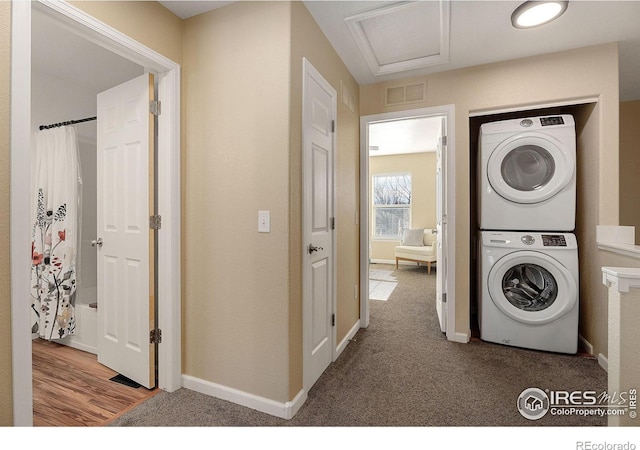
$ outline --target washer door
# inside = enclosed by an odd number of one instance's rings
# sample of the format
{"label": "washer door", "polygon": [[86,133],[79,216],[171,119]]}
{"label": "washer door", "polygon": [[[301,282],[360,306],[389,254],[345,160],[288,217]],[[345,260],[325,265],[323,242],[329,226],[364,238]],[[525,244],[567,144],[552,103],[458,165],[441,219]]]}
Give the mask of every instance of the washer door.
{"label": "washer door", "polygon": [[568,269],[555,259],[546,254],[533,251],[516,251],[505,256],[498,260],[491,269],[487,281],[490,295],[493,302],[505,315],[518,322],[535,325],[542,325],[554,321],[572,309],[578,300],[578,287],[575,279]]}
{"label": "washer door", "polygon": [[488,160],[487,171],[488,180],[494,190],[504,198],[512,202],[529,204],[541,202],[550,198],[566,187],[573,177],[575,165],[574,157],[562,143],[553,137],[546,135],[532,132],[517,134],[506,140],[496,147]]}

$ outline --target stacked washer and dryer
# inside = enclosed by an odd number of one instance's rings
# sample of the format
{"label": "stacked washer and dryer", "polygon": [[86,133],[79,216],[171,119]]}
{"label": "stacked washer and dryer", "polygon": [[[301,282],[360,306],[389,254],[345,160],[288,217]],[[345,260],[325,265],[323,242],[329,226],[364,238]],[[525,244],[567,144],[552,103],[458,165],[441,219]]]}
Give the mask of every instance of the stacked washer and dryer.
{"label": "stacked washer and dryer", "polygon": [[563,353],[576,353],[578,344],[579,292],[578,248],[575,235],[576,189],[576,139],[574,118],[570,115],[558,115],[491,122],[481,125],[479,138],[478,197],[479,228],[478,237],[478,313],[480,336],[485,341],[525,348]]}

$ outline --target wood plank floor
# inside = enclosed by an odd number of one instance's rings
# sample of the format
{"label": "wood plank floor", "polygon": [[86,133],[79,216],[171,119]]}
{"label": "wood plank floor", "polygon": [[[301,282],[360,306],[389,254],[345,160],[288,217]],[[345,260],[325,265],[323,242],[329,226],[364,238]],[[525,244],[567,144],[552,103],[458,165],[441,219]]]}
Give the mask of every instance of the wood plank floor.
{"label": "wood plank floor", "polygon": [[98,363],[96,355],[53,342],[37,339],[33,340],[33,415],[34,426],[102,426],[157,393],[157,389],[149,390],[143,387],[134,388],[109,380],[118,373]]}

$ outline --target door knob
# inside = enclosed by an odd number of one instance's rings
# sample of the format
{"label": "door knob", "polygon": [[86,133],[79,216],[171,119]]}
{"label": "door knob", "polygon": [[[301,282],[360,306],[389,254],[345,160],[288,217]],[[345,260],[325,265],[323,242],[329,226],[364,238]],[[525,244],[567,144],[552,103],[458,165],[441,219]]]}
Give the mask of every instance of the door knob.
{"label": "door knob", "polygon": [[323,250],[323,247],[319,247],[312,245],[314,244],[309,244],[308,248],[308,252],[309,254],[313,254],[315,252],[319,250]]}
{"label": "door knob", "polygon": [[103,245],[103,241],[102,238],[97,238],[96,240],[92,240],[91,243],[92,247],[100,247]]}

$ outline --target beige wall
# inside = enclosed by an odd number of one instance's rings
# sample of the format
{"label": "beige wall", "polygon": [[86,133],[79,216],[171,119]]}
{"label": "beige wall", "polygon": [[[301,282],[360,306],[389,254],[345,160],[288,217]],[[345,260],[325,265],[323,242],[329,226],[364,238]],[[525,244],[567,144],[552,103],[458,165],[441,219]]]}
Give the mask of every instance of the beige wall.
{"label": "beige wall", "polygon": [[[302,56],[307,57],[339,93],[342,82],[356,94],[358,87],[301,2],[241,2],[186,20],[184,31],[184,120],[185,150],[183,159],[184,207],[183,233],[184,374],[282,402],[291,400],[302,388],[302,201],[301,156]],[[338,253],[338,341],[358,320],[359,305],[352,287],[358,283],[358,229],[353,217],[358,208],[358,113],[338,107],[336,197]],[[257,234],[257,211],[271,210],[272,229],[270,234]]]}
{"label": "beige wall", "polygon": [[9,212],[10,198],[10,59],[11,2],[0,2],[0,260],[4,262],[0,267],[0,325],[0,379],[0,426],[9,426],[13,424],[11,344],[11,328],[10,263],[10,216]]}
{"label": "beige wall", "polygon": [[[292,2],[291,93],[291,241],[291,329],[292,349],[291,354],[292,370],[297,371],[292,376],[291,395],[297,393],[302,386],[302,373],[301,332],[301,279],[302,244],[301,240],[302,172],[301,156],[302,148],[302,58],[306,57],[337,92],[338,108],[336,131],[336,160],[335,199],[337,253],[336,257],[337,273],[337,305],[336,316],[337,346],[359,320],[359,299],[355,297],[355,288],[359,283],[359,227],[355,220],[356,213],[359,209],[359,131],[358,88],[357,84],[302,2]],[[343,88],[354,97],[354,111],[350,110],[342,101]]]}
{"label": "beige wall", "polygon": [[[469,261],[470,257],[470,154],[469,115],[508,108],[530,109],[534,106],[587,97],[599,98],[598,128],[599,132],[598,145],[591,156],[596,162],[588,176],[595,189],[592,208],[593,215],[583,224],[591,230],[598,224],[618,224],[618,53],[616,43],[452,71],[409,80],[361,86],[361,115],[367,115],[407,109],[450,104],[455,104],[455,174],[456,203],[455,208],[456,230],[456,320],[458,333],[469,333],[470,297]],[[408,106],[384,107],[384,88],[412,80],[427,81],[427,101]],[[598,255],[587,262],[589,268],[601,267]],[[546,83],[550,74],[563,74],[553,83]],[[595,246],[593,240],[586,245]],[[590,291],[580,295],[593,295]]]}
{"label": "beige wall", "polygon": [[620,107],[620,225],[636,226],[636,245],[640,245],[640,203],[639,199],[640,185],[640,100],[621,102]]}
{"label": "beige wall", "polygon": [[[289,236],[290,175],[289,170],[289,124],[290,10],[285,2],[238,2],[186,20],[184,30],[183,102],[185,149],[183,155],[183,373],[205,380],[281,402],[289,401],[289,287],[290,283]],[[257,233],[258,210],[271,210],[271,233]]]}
{"label": "beige wall", "polygon": [[[435,183],[436,169],[436,152],[431,152],[410,154],[369,157],[369,186],[373,186],[372,176],[378,174],[403,173],[411,173],[412,179],[411,228],[436,228],[436,187]],[[400,241],[385,241],[371,239],[371,260],[395,260],[395,246],[400,245]],[[373,218],[368,222],[373,226]],[[371,205],[368,210],[372,212]],[[370,229],[369,237],[372,234]]]}

